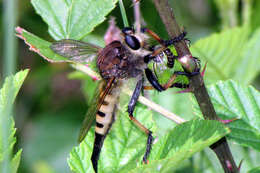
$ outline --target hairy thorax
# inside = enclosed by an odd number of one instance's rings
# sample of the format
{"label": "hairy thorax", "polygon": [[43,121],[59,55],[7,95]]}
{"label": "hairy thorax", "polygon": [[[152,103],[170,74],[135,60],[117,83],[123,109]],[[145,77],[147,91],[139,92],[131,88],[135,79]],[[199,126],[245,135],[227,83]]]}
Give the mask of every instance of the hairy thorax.
{"label": "hairy thorax", "polygon": [[130,49],[119,41],[114,41],[108,45],[100,52],[98,56],[97,65],[101,75],[104,79],[108,79],[112,77],[121,78],[121,79],[126,78],[130,78],[135,77],[141,74],[146,67],[146,65],[144,62],[144,56],[148,54],[149,52],[145,50],[142,50],[134,51]]}

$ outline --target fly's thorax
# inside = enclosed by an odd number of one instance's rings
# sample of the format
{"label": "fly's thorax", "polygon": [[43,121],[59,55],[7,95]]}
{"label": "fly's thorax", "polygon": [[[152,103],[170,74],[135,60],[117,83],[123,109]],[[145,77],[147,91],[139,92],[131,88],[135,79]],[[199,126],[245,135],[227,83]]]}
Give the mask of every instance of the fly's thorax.
{"label": "fly's thorax", "polygon": [[134,77],[143,72],[141,71],[146,68],[146,63],[144,63],[144,56],[150,53],[150,52],[144,49],[133,50],[123,43],[122,43],[118,41],[114,41],[108,45],[100,52],[98,56],[97,65],[99,69],[101,75],[104,79],[108,79],[112,77],[115,77],[119,79],[128,78]]}
{"label": "fly's thorax", "polygon": [[152,53],[152,52],[141,47],[140,49],[136,50],[131,49],[131,48],[126,45],[124,45],[127,50],[128,50],[127,53],[128,51],[127,57],[128,55],[129,69],[131,65],[131,70],[145,70],[143,69],[147,68],[147,63],[145,63],[144,58],[147,55]]}
{"label": "fly's thorax", "polygon": [[101,75],[104,79],[108,79],[112,77],[120,78],[121,74],[122,76],[124,72],[124,67],[125,69],[128,65],[127,59],[126,57],[127,51],[120,41],[114,41],[108,45],[98,54],[97,65]]}

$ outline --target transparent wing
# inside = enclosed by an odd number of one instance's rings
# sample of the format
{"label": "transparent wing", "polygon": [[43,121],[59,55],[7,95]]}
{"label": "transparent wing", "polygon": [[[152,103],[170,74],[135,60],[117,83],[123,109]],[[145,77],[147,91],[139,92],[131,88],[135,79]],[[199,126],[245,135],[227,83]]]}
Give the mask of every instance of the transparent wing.
{"label": "transparent wing", "polygon": [[52,43],[52,45],[50,47],[54,52],[64,57],[68,58],[72,61],[84,63],[82,62],[88,62],[94,60],[97,55],[97,54],[102,48],[93,44],[88,43],[70,39],[65,39]]}
{"label": "transparent wing", "polygon": [[100,83],[95,92],[95,94],[91,102],[92,106],[89,109],[83,122],[82,126],[80,130],[79,139],[78,137],[78,142],[80,142],[84,139],[93,123],[96,117],[96,114],[97,112],[100,108],[104,100],[106,95],[111,91],[113,82],[115,78],[111,78],[108,82],[107,84],[104,80],[100,81]]}

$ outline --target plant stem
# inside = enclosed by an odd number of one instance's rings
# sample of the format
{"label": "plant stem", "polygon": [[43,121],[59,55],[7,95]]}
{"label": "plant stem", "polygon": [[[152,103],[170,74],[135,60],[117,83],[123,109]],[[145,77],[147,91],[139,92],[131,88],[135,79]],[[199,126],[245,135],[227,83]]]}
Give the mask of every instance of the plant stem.
{"label": "plant stem", "polygon": [[242,0],[242,21],[243,25],[247,25],[246,24],[250,25],[252,9],[252,0]]}
{"label": "plant stem", "polygon": [[[209,97],[208,93],[204,84],[203,77],[200,75],[196,75],[189,78],[192,91],[200,107],[202,113],[205,119],[215,120],[219,120]],[[153,0],[156,7],[170,37],[173,38],[179,36],[181,32],[179,27],[175,19],[173,11],[169,4],[168,0]],[[225,137],[215,143],[210,147],[216,154],[223,168],[226,173],[235,173],[239,172],[238,168],[235,163],[233,157],[231,153]],[[191,53],[185,42],[181,41],[174,45],[180,59],[183,57],[192,57]]]}
{"label": "plant stem", "polygon": [[141,15],[140,6],[140,2],[135,2],[135,0],[132,0],[132,1],[134,5],[134,10],[135,24],[135,29],[137,33],[141,32]]}
{"label": "plant stem", "polygon": [[4,45],[3,54],[4,59],[3,64],[3,73],[4,77],[14,73],[15,72],[16,64],[16,56],[17,40],[14,33],[14,28],[15,30],[17,12],[16,7],[18,6],[16,0],[4,0],[4,8],[3,6],[4,12],[3,18],[4,24],[3,23],[4,38],[4,42],[3,47]]}
{"label": "plant stem", "polygon": [[123,2],[122,0],[119,0],[119,5],[122,17],[124,25],[124,27],[129,27],[129,23],[128,22],[126,13]]}
{"label": "plant stem", "polygon": [[238,12],[238,0],[215,0],[215,2],[219,10],[219,13],[221,18],[222,24],[222,28],[224,29],[233,27],[237,26],[238,22],[237,20],[238,18],[237,14]]}
{"label": "plant stem", "polygon": [[[3,49],[3,58],[4,56],[3,65],[3,76],[6,77],[14,73],[15,72],[16,64],[16,60],[17,40],[14,33],[15,25],[16,25],[17,9],[18,5],[16,0],[4,0],[3,5],[4,12],[3,15],[3,30],[4,34]],[[0,114],[2,119],[0,123],[1,125],[2,146],[4,153],[2,157],[3,158],[2,162],[0,166],[1,171],[0,172],[7,173],[11,172],[11,153],[10,146],[11,144],[9,138],[11,134],[11,115],[13,111],[13,106],[10,100],[14,91],[12,91],[8,95],[6,99],[6,101],[11,104],[7,104],[5,110],[2,115]],[[10,89],[14,85],[12,81],[11,80]]]}

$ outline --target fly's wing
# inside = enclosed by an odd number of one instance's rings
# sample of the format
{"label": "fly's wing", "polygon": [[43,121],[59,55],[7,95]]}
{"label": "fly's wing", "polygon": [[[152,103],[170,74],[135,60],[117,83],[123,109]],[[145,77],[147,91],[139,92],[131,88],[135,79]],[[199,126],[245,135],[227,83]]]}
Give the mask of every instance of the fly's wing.
{"label": "fly's wing", "polygon": [[91,101],[92,106],[89,108],[87,112],[84,120],[81,127],[78,139],[78,142],[81,142],[85,137],[93,123],[96,117],[96,114],[98,110],[99,100],[101,93],[102,93],[101,90],[104,86],[105,85],[104,81],[101,81],[96,89],[95,93]]}
{"label": "fly's wing", "polygon": [[78,62],[82,63],[87,62],[94,60],[97,55],[97,54],[102,48],[93,44],[88,43],[70,39],[65,39],[52,43],[52,45],[50,47],[54,52],[62,56],[70,59],[71,61]]}
{"label": "fly's wing", "polygon": [[92,125],[93,121],[95,120],[97,111],[99,110],[104,100],[106,95],[111,91],[113,83],[115,79],[116,78],[112,78],[106,83],[103,79],[100,83],[95,92],[95,94],[91,102],[92,104],[93,105],[89,108],[80,130],[79,139],[78,137],[78,142],[80,142],[84,139],[87,134],[89,130]]}

